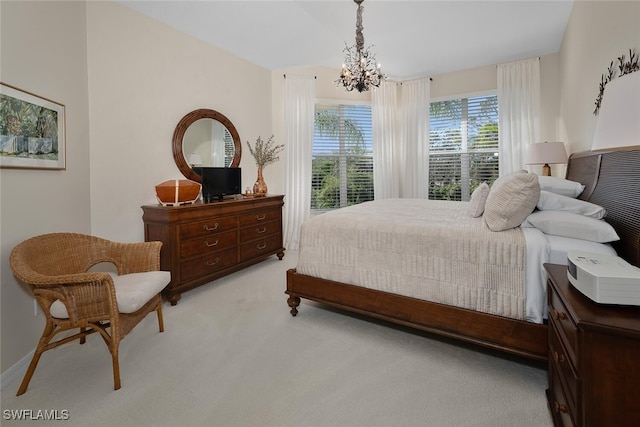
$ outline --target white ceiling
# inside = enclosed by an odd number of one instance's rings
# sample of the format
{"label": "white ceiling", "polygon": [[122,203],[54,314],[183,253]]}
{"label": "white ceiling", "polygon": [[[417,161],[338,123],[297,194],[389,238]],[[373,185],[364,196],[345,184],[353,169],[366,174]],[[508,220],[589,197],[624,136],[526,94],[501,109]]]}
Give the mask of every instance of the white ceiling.
{"label": "white ceiling", "polygon": [[[429,0],[366,0],[363,4],[363,32],[366,46],[373,45],[372,49],[388,77],[400,79],[432,75],[500,63],[558,52],[574,0],[549,0],[545,1],[503,0],[494,1],[468,0],[433,1]],[[237,0],[233,1],[205,0],[119,0],[124,4],[140,12],[270,70],[294,67],[321,66],[341,68],[345,43],[355,44],[355,26],[357,5],[351,0]]]}

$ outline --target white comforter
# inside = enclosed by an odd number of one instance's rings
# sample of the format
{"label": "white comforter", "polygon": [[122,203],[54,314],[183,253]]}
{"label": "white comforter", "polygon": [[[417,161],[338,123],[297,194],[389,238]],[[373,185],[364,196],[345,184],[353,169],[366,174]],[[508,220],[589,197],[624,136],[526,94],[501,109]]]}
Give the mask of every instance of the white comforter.
{"label": "white comforter", "polygon": [[546,281],[542,265],[549,258],[549,244],[543,233],[536,229],[514,229],[501,232],[491,232],[482,219],[468,217],[468,203],[409,199],[388,199],[368,202],[316,216],[302,226],[299,259],[297,269],[299,273],[412,297],[517,319],[541,323],[544,315]]}

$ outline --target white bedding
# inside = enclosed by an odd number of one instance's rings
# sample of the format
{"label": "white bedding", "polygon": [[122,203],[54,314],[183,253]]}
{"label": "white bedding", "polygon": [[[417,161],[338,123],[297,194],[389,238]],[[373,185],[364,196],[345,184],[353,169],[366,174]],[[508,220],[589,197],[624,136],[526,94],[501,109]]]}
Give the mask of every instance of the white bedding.
{"label": "white bedding", "polygon": [[[498,232],[490,232],[481,218],[471,218],[467,216],[468,202],[445,202],[417,199],[386,199],[353,206],[314,217],[303,225],[297,269],[299,273],[403,295],[476,310],[542,324],[546,316],[546,274],[542,265],[547,262],[566,264],[566,251],[572,248],[607,253],[614,250],[608,245],[546,235],[536,228],[520,228]],[[455,241],[453,249],[447,246],[449,237],[436,244],[427,236],[435,230],[421,231],[423,227],[433,227],[437,224],[435,231],[451,230],[451,240]],[[478,237],[470,239],[471,243],[464,243],[460,233],[479,233],[486,242],[477,245]],[[439,246],[433,249],[436,254],[450,253],[454,259],[451,263],[442,256],[434,257],[422,246]],[[471,253],[478,248],[492,255],[484,257],[475,265]],[[443,219],[431,218],[427,206],[441,203],[433,215],[446,215]],[[396,235],[403,232],[409,234],[395,243]],[[447,204],[460,208],[447,214]],[[470,270],[484,278],[478,279],[473,275],[466,277]],[[523,236],[520,249],[517,236]],[[434,280],[434,270],[439,277]],[[476,282],[481,290],[475,290]],[[331,230],[338,232],[329,236]]]}
{"label": "white bedding", "polygon": [[568,265],[567,258],[567,252],[570,250],[578,250],[586,252],[617,256],[617,254],[614,248],[608,243],[600,243],[584,240],[560,236],[549,235],[545,235],[548,240],[550,245],[549,262],[555,264]]}

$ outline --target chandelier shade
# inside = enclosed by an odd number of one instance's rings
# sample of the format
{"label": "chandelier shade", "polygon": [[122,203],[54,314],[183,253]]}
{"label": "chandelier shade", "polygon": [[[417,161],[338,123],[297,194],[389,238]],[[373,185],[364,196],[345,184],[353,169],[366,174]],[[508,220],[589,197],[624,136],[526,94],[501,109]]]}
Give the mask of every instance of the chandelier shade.
{"label": "chandelier shade", "polygon": [[371,86],[379,87],[381,83],[386,77],[381,71],[381,66],[376,62],[375,55],[370,51],[370,47],[366,49],[364,47],[364,41],[362,19],[363,6],[362,5],[363,0],[353,0],[358,5],[356,23],[356,43],[351,46],[345,45],[345,60],[342,66],[340,77],[335,83],[339,86],[344,86],[347,91],[357,90],[359,92],[363,92],[368,91]]}

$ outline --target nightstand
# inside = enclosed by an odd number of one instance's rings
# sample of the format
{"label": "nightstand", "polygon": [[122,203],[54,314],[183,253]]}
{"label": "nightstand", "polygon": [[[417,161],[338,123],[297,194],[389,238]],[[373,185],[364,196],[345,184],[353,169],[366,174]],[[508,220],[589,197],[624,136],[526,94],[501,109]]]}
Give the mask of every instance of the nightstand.
{"label": "nightstand", "polygon": [[617,427],[637,425],[640,415],[640,307],[596,304],[577,290],[569,283],[567,276],[567,266],[544,263],[548,278],[549,387],[545,393],[555,426],[589,426],[598,427],[613,426]]}

